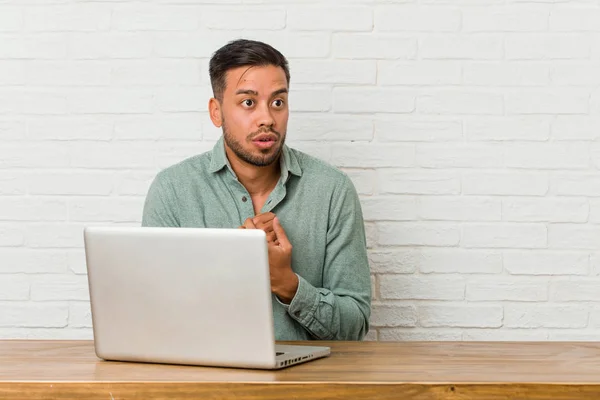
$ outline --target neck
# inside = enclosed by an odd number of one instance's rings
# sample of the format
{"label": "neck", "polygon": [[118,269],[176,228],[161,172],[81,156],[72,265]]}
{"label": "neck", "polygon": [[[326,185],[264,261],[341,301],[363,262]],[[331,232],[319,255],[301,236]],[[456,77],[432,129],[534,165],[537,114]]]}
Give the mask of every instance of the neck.
{"label": "neck", "polygon": [[269,194],[277,184],[280,176],[280,166],[279,157],[270,165],[262,167],[256,166],[239,159],[226,145],[226,154],[232,168],[241,184],[246,188],[251,196],[260,196]]}

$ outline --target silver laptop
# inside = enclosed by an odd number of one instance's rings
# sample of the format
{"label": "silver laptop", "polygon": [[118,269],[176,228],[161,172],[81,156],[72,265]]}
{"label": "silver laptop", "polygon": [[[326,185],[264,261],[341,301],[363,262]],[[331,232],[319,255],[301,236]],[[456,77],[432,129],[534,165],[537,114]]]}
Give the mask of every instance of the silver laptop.
{"label": "silver laptop", "polygon": [[113,227],[89,227],[84,230],[84,238],[90,295],[95,349],[98,358],[108,360],[267,369],[281,368],[327,356],[331,353],[329,346],[275,345],[266,235],[260,230],[180,228]]}

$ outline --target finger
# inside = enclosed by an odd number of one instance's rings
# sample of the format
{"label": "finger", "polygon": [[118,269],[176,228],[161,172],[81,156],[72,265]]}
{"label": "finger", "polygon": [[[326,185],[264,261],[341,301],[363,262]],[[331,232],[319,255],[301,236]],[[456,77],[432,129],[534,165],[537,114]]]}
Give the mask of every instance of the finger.
{"label": "finger", "polygon": [[283,228],[281,225],[278,217],[275,217],[273,223],[274,230],[276,235],[279,242],[279,245],[285,250],[291,249],[291,245]]}
{"label": "finger", "polygon": [[275,242],[277,240],[277,236],[276,236],[274,231],[270,231],[272,232],[267,233],[267,241],[270,242]]}
{"label": "finger", "polygon": [[262,224],[267,224],[271,222],[274,218],[275,216],[276,215],[271,212],[267,212],[269,213],[260,214],[256,216],[253,219],[253,223],[254,221],[255,225]]}
{"label": "finger", "polygon": [[247,229],[257,229],[251,218],[247,218],[245,222],[244,223],[244,227]]}

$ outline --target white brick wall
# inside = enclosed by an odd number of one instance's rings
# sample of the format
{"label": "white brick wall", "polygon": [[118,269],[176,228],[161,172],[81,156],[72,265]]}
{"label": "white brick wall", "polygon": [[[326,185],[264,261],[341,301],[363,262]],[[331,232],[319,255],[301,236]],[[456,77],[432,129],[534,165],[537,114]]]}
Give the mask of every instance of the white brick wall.
{"label": "white brick wall", "polygon": [[289,144],[339,166],[352,178],[362,200],[372,272],[373,304],[371,340],[598,340],[600,333],[600,88],[600,0],[330,0],[318,2],[168,0],[87,2],[80,0],[38,1],[5,0],[0,2],[0,338],[91,338],[91,323],[81,229],[88,224],[139,224],[147,187],[158,170],[211,147],[221,133],[209,123],[206,106],[210,91],[207,62],[212,52],[232,38],[244,37],[267,41],[281,50],[290,59],[292,80]]}

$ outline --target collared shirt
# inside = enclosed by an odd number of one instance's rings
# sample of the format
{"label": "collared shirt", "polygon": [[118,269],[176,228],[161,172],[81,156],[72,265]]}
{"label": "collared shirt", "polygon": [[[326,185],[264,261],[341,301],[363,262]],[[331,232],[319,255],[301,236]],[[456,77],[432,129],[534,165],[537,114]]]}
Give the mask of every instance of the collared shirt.
{"label": "collared shirt", "polygon": [[[284,304],[273,294],[273,308],[275,340],[361,340],[369,329],[371,286],[363,218],[357,192],[346,174],[322,161],[284,145],[280,159],[280,179],[262,208],[261,213],[272,212],[277,215],[292,245],[292,268],[299,278],[298,290],[289,305]],[[220,228],[236,228],[255,215],[250,194],[238,180],[228,161],[222,136],[211,151],[189,158],[160,172],[151,184],[145,201],[142,226]]]}

